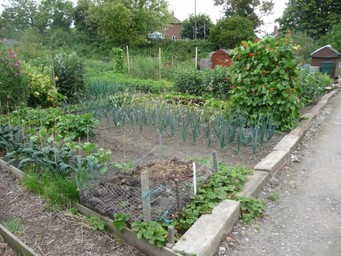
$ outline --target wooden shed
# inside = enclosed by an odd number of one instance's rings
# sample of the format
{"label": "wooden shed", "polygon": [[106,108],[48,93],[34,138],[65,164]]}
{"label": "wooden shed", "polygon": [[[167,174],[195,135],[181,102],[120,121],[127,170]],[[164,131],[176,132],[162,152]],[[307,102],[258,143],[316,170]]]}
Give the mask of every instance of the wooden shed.
{"label": "wooden shed", "polygon": [[329,44],[318,49],[311,54],[312,60],[312,66],[319,66],[320,68],[320,72],[329,74],[332,78],[334,78],[340,75],[339,70],[341,62],[341,54]]}
{"label": "wooden shed", "polygon": [[219,49],[211,54],[212,69],[213,68],[215,68],[217,66],[225,66],[230,67],[232,64],[232,57],[230,54],[231,50],[221,49]]}

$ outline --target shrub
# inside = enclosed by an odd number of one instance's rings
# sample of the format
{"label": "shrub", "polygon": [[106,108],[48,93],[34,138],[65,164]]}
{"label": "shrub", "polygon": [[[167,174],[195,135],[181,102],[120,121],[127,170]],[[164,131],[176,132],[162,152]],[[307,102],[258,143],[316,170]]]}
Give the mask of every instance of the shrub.
{"label": "shrub", "polygon": [[306,70],[302,70],[299,72],[299,76],[298,81],[302,90],[301,95],[300,95],[302,99],[305,103],[311,103],[317,101],[322,94],[324,93],[325,89],[325,87],[330,86],[333,82],[333,81],[328,75],[320,73],[311,74],[305,71]]}
{"label": "shrub", "polygon": [[180,67],[175,71],[173,79],[175,90],[182,93],[187,93],[197,95],[202,95],[203,91],[202,84],[203,80],[203,76],[201,72],[193,67]]}
{"label": "shrub", "polygon": [[25,70],[25,66],[23,64],[19,59],[15,51],[11,49],[5,47],[0,45],[0,113],[5,113],[14,109],[14,107],[19,105],[27,103],[28,87],[29,81],[28,74]]}
{"label": "shrub", "polygon": [[28,65],[27,70],[29,71],[30,83],[31,88],[30,93],[28,100],[29,106],[40,106],[45,107],[56,106],[58,101],[58,93],[57,89],[54,84],[51,74],[51,68],[47,66],[43,66],[35,67]]}
{"label": "shrub", "polygon": [[225,99],[229,97],[229,90],[231,85],[231,81],[229,72],[229,68],[222,66],[217,66],[216,68],[212,69],[208,69],[203,72],[203,86],[205,91],[219,98],[225,98]]}
{"label": "shrub", "polygon": [[54,71],[56,78],[56,85],[59,93],[66,97],[68,101],[74,101],[78,96],[83,94],[85,90],[84,75],[83,63],[82,62],[75,52],[70,54],[62,53],[57,54],[54,58]]}
{"label": "shrub", "polygon": [[233,59],[234,63],[231,68],[232,87],[231,85],[233,97],[232,103],[234,109],[240,109],[247,112],[256,123],[260,116],[269,115],[278,120],[278,125],[280,130],[285,130],[290,129],[296,125],[303,105],[299,98],[299,94],[301,90],[296,80],[298,75],[297,72],[297,61],[295,58],[295,49],[291,44],[289,39],[287,38],[277,40],[271,37],[267,37],[261,40],[254,42],[248,41],[244,41],[241,46],[235,49]]}

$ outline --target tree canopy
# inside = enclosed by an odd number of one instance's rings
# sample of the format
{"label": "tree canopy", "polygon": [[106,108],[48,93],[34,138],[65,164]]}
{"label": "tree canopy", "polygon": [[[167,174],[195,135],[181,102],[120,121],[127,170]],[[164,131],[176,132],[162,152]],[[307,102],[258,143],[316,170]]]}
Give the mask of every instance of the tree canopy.
{"label": "tree canopy", "polygon": [[227,17],[231,17],[237,15],[242,17],[246,17],[252,20],[255,28],[263,24],[262,18],[267,15],[271,13],[274,5],[272,0],[214,0],[215,5],[222,5],[224,8],[226,18]]}
{"label": "tree canopy", "polygon": [[291,30],[294,31],[306,32],[308,36],[317,39],[326,34],[331,28],[334,25],[341,23],[341,1],[337,0],[289,0],[289,1],[285,10],[282,17],[278,21],[280,25],[280,29],[283,31]]}
{"label": "tree canopy", "polygon": [[221,20],[214,26],[212,28],[210,32],[209,39],[214,45],[215,43],[216,48],[233,48],[237,46],[241,41],[245,40],[249,40],[255,38],[254,26],[253,22],[248,18],[235,15],[235,16]]}
{"label": "tree canopy", "polygon": [[195,17],[194,15],[190,15],[188,19],[185,20],[182,24],[182,30],[181,34],[182,38],[196,39],[194,38],[194,34],[195,22],[196,22],[197,31],[197,35],[196,38],[199,39],[206,39],[213,24],[209,16],[205,14],[199,14]]}

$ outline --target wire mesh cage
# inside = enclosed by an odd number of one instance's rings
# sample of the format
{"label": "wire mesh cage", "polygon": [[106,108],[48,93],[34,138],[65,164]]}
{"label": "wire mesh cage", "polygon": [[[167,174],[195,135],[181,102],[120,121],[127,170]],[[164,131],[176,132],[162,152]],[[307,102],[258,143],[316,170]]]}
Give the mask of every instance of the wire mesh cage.
{"label": "wire mesh cage", "polygon": [[[162,220],[167,222],[175,216],[180,209],[184,207],[189,203],[194,192],[193,173],[193,161],[183,161],[175,157],[166,159],[150,160],[150,154],[143,159],[139,159],[138,163],[132,170],[118,170],[114,169],[109,171],[104,175],[98,174],[94,175],[91,179],[78,180],[78,185],[82,204],[112,219],[115,213],[127,213],[131,215],[131,221],[138,220]],[[202,184],[206,182],[211,174],[211,168],[203,165],[196,164],[195,171],[195,177],[198,184]]]}

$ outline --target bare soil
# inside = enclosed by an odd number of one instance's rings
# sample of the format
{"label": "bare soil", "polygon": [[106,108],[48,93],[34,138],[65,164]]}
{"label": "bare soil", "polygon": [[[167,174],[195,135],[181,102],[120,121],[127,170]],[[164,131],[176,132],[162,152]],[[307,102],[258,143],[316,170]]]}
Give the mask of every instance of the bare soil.
{"label": "bare soil", "polygon": [[169,159],[176,158],[184,160],[203,158],[211,158],[212,151],[217,151],[218,159],[228,165],[233,166],[242,166],[251,168],[270,152],[276,143],[285,135],[281,134],[275,134],[271,140],[262,146],[259,145],[255,154],[251,145],[246,147],[242,146],[238,149],[237,144],[231,144],[227,147],[223,148],[219,147],[219,142],[212,137],[212,144],[209,146],[205,136],[205,132],[201,131],[195,144],[193,138],[189,133],[185,142],[182,139],[181,134],[176,134],[172,138],[167,131],[162,133],[162,142],[160,147],[160,136],[155,127],[145,127],[142,132],[137,126],[132,128],[127,125],[124,128],[115,126],[113,122],[102,121],[97,130],[95,137],[89,138],[90,142],[96,143],[101,147],[105,149],[109,149],[113,152],[112,157],[113,161],[124,163],[131,162],[137,165],[160,159]]}
{"label": "bare soil", "polygon": [[[19,219],[23,225],[24,229],[21,233],[17,234],[20,239],[29,246],[39,255],[51,255],[55,256],[60,255],[80,256],[89,255],[106,256],[113,255],[117,256],[142,255],[138,250],[126,244],[107,233],[92,230],[91,222],[85,217],[78,214],[74,215],[67,210],[63,211],[59,211],[55,209],[51,212],[49,203],[40,197],[33,194],[24,189],[14,177],[6,170],[0,168],[0,224],[15,218]],[[2,248],[0,245],[0,255],[8,255],[1,252]]]}

